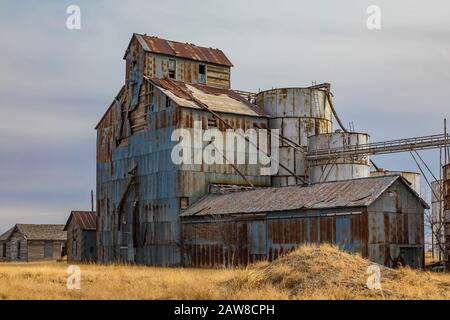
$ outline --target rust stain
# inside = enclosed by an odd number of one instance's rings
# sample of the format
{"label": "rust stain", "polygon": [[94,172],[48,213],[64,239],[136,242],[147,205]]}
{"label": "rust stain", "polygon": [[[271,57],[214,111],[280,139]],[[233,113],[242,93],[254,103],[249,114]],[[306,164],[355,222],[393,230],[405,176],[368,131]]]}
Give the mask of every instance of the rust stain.
{"label": "rust stain", "polygon": [[230,67],[234,66],[231,62],[220,49],[216,49],[203,47],[190,43],[185,43],[162,39],[154,36],[138,35],[142,37],[147,45],[150,52],[183,58],[220,65]]}

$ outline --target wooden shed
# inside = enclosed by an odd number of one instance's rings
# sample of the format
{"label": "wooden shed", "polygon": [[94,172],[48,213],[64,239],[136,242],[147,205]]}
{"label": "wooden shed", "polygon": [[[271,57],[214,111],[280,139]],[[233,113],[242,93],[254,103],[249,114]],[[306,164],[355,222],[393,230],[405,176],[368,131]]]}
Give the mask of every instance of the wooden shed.
{"label": "wooden shed", "polygon": [[96,212],[90,211],[72,211],[66,224],[64,230],[67,231],[67,257],[69,262],[93,262],[97,260],[96,236],[97,220]]}
{"label": "wooden shed", "polygon": [[0,261],[19,261],[28,262],[46,260],[56,260],[62,258],[65,252],[67,235],[64,229],[64,225],[36,224],[17,224],[0,236]]}

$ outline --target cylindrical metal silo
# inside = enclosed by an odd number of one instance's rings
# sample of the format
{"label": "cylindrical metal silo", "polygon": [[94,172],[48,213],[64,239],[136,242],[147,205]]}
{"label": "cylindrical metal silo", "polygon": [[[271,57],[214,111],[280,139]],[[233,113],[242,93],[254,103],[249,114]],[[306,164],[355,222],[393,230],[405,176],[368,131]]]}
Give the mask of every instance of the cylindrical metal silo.
{"label": "cylindrical metal silo", "polygon": [[433,237],[432,241],[433,245],[433,257],[440,259],[442,258],[442,251],[437,243],[444,241],[444,229],[442,226],[442,216],[444,213],[443,203],[441,193],[443,190],[443,184],[441,179],[437,181],[431,181],[431,214],[433,233]]}
{"label": "cylindrical metal silo", "polygon": [[444,234],[445,238],[444,267],[446,272],[450,272],[450,164],[448,164],[443,167],[443,185],[445,216]]}
{"label": "cylindrical metal silo", "polygon": [[445,210],[450,210],[450,164],[448,164],[443,167],[443,184],[444,206]]}
{"label": "cylindrical metal silo", "polygon": [[[314,160],[309,162],[310,170],[310,183],[314,183],[361,178],[370,176],[369,156],[345,156],[319,160]],[[320,134],[309,137],[308,149],[310,153],[319,150],[345,147],[350,146],[364,145],[369,143],[369,135],[365,133],[347,132],[334,132],[336,133]]]}
{"label": "cylindrical metal silo", "polygon": [[[265,112],[271,115],[269,122],[269,129],[279,129],[280,134],[307,150],[308,136],[324,133],[332,132],[332,111],[327,99],[326,92],[320,89],[304,88],[282,88],[263,91],[257,94],[257,104],[264,109]],[[284,141],[280,141],[279,157],[280,163],[288,168],[297,175],[308,181],[308,175],[306,154],[293,148],[288,146]],[[286,169],[280,168],[278,173],[272,177],[272,186],[283,186],[296,184],[296,178],[291,175]]]}
{"label": "cylindrical metal silo", "polygon": [[416,172],[402,171],[378,170],[380,171],[374,171],[370,172],[370,176],[373,177],[383,176],[394,175],[399,175],[406,179],[407,180],[414,191],[420,195],[421,193],[421,174]]}

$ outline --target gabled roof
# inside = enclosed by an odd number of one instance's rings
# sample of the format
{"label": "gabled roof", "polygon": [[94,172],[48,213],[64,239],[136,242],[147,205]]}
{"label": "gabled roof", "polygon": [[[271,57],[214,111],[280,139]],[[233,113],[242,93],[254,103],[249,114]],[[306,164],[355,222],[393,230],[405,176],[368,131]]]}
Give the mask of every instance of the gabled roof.
{"label": "gabled roof", "polygon": [[1,235],[0,236],[0,241],[4,241],[8,240],[8,239],[14,230],[14,227],[11,228]]}
{"label": "gabled roof", "polygon": [[66,224],[64,228],[65,231],[67,231],[69,225],[73,220],[79,226],[81,230],[91,230],[95,231],[97,227],[97,221],[96,223],[97,216],[95,211],[72,211]]}
{"label": "gabled roof", "polygon": [[196,61],[231,67],[234,65],[231,62],[220,49],[216,49],[198,46],[191,43],[185,43],[163,39],[153,36],[143,35],[135,33],[132,38],[136,37],[136,38],[145,51],[160,54],[193,60]]}
{"label": "gabled roof", "polygon": [[262,117],[266,117],[267,115],[261,108],[253,104],[234,91],[229,89],[218,88],[197,84],[190,84],[170,79],[149,78],[145,78],[158,88],[179,106],[197,109],[203,109],[196,100],[205,105],[212,111]]}
{"label": "gabled roof", "polygon": [[19,232],[28,240],[58,240],[65,241],[67,238],[67,234],[64,230],[64,225],[44,224],[16,224],[13,231],[17,230]]}
{"label": "gabled roof", "polygon": [[374,177],[314,184],[306,187],[300,186],[294,186],[270,188],[264,188],[250,191],[236,192],[224,195],[210,194],[200,200],[180,215],[183,216],[193,216],[239,214],[249,214],[282,211],[297,210],[354,207],[365,207],[369,206],[376,200],[396,181],[401,181],[409,190],[415,194],[425,208],[429,207],[401,176],[384,176],[382,177]]}

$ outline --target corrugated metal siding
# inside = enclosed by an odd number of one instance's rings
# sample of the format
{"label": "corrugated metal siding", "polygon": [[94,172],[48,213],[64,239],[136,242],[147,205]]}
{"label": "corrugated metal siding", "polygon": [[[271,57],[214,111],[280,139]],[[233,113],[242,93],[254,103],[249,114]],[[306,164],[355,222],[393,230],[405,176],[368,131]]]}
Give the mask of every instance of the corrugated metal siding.
{"label": "corrugated metal siding", "polygon": [[[309,162],[310,170],[310,183],[316,183],[369,177],[370,173],[369,156],[361,156],[359,157],[342,157],[331,160],[313,160]],[[369,134],[350,132],[335,132],[312,136],[308,138],[308,152],[313,153],[319,150],[330,149],[341,147],[351,148],[360,145],[364,145],[369,143]]]}
{"label": "corrugated metal siding", "polygon": [[[263,91],[257,94],[256,101],[259,106],[267,113],[271,115],[271,119],[269,122],[269,129],[279,129],[281,135],[291,140],[300,145],[306,150],[308,145],[308,137],[314,135],[332,132],[332,114],[330,106],[323,91],[309,88],[282,88]],[[305,153],[294,150],[285,143],[287,142],[281,142],[279,150],[279,161],[290,170],[307,181],[309,175],[307,162]],[[285,168],[280,168],[278,174],[272,177],[272,185],[277,186],[296,185],[296,180]]]}
{"label": "corrugated metal siding", "polygon": [[444,180],[443,185],[444,199],[444,203],[446,219],[445,232],[445,252],[444,256],[445,264],[445,270],[450,272],[450,163],[443,167],[444,175],[443,173]]}
{"label": "corrugated metal siding", "polygon": [[389,266],[393,266],[400,257],[403,258],[401,254],[402,248],[411,248],[416,250],[417,261],[412,262],[412,267],[422,268],[424,265],[424,231],[423,208],[415,195],[410,190],[403,188],[397,181],[392,187],[369,208],[369,256],[373,257],[373,261]]}
{"label": "corrugated metal siding", "polygon": [[[379,177],[322,183],[309,186],[292,186],[272,188],[266,188],[223,195],[217,195],[213,194],[209,195],[184,212],[183,215],[208,215],[242,213],[253,213],[277,211],[303,209],[316,209],[340,207],[349,207],[368,206],[380,196],[391,184],[402,179],[398,176],[388,176],[384,177]],[[402,181],[403,185],[407,183]]]}
{"label": "corrugated metal siding", "polygon": [[71,219],[70,223],[75,223],[79,226],[81,230],[96,230],[96,223],[97,217],[96,212],[86,211],[72,211],[71,213],[71,217],[68,219]]}
{"label": "corrugated metal siding", "polygon": [[185,264],[202,267],[237,265],[264,259],[271,260],[301,244],[308,243],[334,243],[344,250],[360,254],[375,262],[391,267],[400,261],[400,257],[411,267],[422,268],[424,242],[423,215],[424,209],[419,198],[399,180],[381,194],[377,200],[367,207],[314,209],[272,212],[256,215],[249,214],[193,216],[183,216],[182,225]]}
{"label": "corrugated metal siding", "polygon": [[[367,215],[364,208],[356,209],[352,214],[344,210],[298,211],[292,212],[270,213],[263,217],[259,216],[243,217],[238,215],[234,218],[196,219],[190,218],[182,221],[185,265],[204,267],[243,265],[257,261],[266,260],[270,261],[302,244],[313,243],[335,243],[344,250],[361,253],[363,257],[367,255],[367,243],[363,241],[367,236]],[[341,222],[345,221],[345,225]]]}
{"label": "corrugated metal siding", "polygon": [[[180,198],[186,196],[191,204],[207,192],[209,183],[221,183],[246,184],[245,180],[228,164],[207,165],[174,165],[171,159],[171,152],[175,143],[170,140],[173,130],[177,128],[193,129],[194,120],[202,121],[205,130],[211,114],[202,110],[178,107],[173,104],[167,108],[165,95],[155,87],[152,99],[152,104],[146,116],[147,130],[129,135],[129,130],[120,146],[116,146],[116,138],[121,119],[120,105],[114,105],[98,127],[97,184],[97,195],[99,220],[98,230],[99,246],[98,253],[100,261],[105,262],[124,261],[155,265],[177,265],[181,264],[180,245],[180,228],[178,219]],[[237,128],[245,130],[253,127],[255,122],[267,125],[266,118],[230,114],[221,114],[223,119]],[[254,185],[263,186],[270,186],[270,176],[260,176],[258,165],[253,166],[237,165]],[[138,172],[135,183],[126,197],[122,216],[124,221],[119,232],[117,207],[130,179],[128,173],[137,163]],[[219,123],[218,130],[225,130],[224,125]],[[142,96],[139,103],[143,103]]]}
{"label": "corrugated metal siding", "polygon": [[443,183],[444,201],[444,206],[445,210],[450,210],[450,164],[449,164],[445,166],[444,165],[443,172]]}

